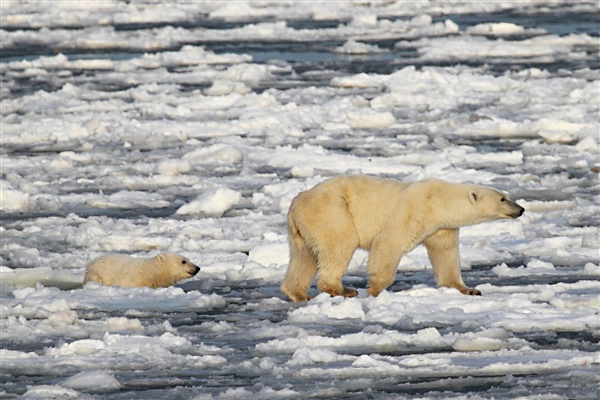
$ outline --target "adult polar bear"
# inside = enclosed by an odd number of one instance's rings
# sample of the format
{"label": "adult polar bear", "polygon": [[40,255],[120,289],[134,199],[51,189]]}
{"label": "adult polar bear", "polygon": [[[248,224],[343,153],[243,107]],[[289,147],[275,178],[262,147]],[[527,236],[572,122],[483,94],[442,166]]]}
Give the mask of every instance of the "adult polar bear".
{"label": "adult polar bear", "polygon": [[407,183],[364,176],[339,176],[325,181],[308,190],[301,193],[293,200],[288,215],[288,236],[290,247],[290,261],[286,276],[281,286],[283,293],[296,302],[309,300],[306,292],[318,272],[317,285],[319,290],[335,296],[355,297],[358,291],[343,287],[342,280],[354,252],[358,247],[369,251],[367,270],[369,276],[367,292],[375,297],[394,282],[396,270],[402,256],[419,244],[424,243],[432,263],[436,280],[439,285],[458,289],[463,294],[480,295],[480,291],[466,287],[461,277],[459,255],[459,227],[500,219],[517,218],[523,214],[524,209],[501,192],[484,186],[451,183],[435,179],[411,183]]}

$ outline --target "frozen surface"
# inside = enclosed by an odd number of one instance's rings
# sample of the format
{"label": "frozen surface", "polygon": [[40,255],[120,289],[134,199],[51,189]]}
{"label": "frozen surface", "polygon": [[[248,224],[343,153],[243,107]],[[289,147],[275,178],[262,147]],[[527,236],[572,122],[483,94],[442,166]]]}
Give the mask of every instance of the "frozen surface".
{"label": "frozen surface", "polygon": [[[505,398],[586,399],[599,397],[600,267],[599,6],[593,1],[473,2],[213,2],[38,2],[2,1],[1,14],[0,292],[1,398],[227,399],[336,398],[379,399]],[[366,296],[366,252],[356,251],[344,282],[360,291],[357,299],[330,298],[311,289],[312,301],[295,305],[285,300],[278,287],[287,267],[286,214],[294,195],[329,177],[349,172],[405,180],[430,177],[489,185],[507,192],[527,209],[521,218],[465,228],[461,232],[461,255],[464,280],[484,295],[470,298],[450,289],[436,288],[425,250],[419,247],[402,259],[395,284],[376,298]],[[86,263],[110,251],[148,257],[163,251],[181,252],[202,268],[198,276],[166,289],[81,286]]]}

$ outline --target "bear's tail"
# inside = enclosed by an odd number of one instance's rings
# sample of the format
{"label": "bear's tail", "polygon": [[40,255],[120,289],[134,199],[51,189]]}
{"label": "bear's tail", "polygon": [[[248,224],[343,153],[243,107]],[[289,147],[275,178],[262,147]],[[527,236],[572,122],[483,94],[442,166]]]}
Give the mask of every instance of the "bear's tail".
{"label": "bear's tail", "polygon": [[294,249],[301,249],[307,246],[305,241],[299,229],[291,212],[288,215],[288,222],[287,226],[288,234],[288,239],[290,247],[290,252],[293,246]]}

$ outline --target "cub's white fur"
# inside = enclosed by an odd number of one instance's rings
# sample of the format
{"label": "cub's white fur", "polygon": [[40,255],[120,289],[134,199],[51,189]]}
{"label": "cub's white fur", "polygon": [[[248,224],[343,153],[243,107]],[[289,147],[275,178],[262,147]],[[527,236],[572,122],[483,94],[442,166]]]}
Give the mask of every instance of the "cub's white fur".
{"label": "cub's white fur", "polygon": [[125,255],[106,255],[90,263],[86,272],[83,283],[91,281],[110,286],[141,287],[145,286],[153,288],[170,286],[183,279],[189,278],[197,274],[199,268],[188,259],[176,253],[163,253],[151,258],[136,258]]}

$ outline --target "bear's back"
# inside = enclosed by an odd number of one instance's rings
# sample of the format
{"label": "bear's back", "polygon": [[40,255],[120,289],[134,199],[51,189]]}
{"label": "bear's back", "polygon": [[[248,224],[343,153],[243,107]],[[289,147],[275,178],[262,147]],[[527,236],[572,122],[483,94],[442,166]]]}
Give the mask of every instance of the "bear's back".
{"label": "bear's back", "polygon": [[341,194],[347,201],[363,201],[368,203],[375,202],[380,202],[391,197],[397,197],[399,193],[412,184],[401,182],[395,180],[378,178],[362,175],[345,175],[331,178],[321,183],[308,191],[317,193],[322,192]]}
{"label": "bear's back", "polygon": [[101,257],[91,262],[88,267],[84,279],[84,285],[88,280],[110,286],[114,285],[125,286],[139,286],[138,282],[141,272],[139,267],[144,266],[150,267],[149,263],[153,263],[151,259],[140,259],[131,257],[126,255],[114,254],[110,254]]}

